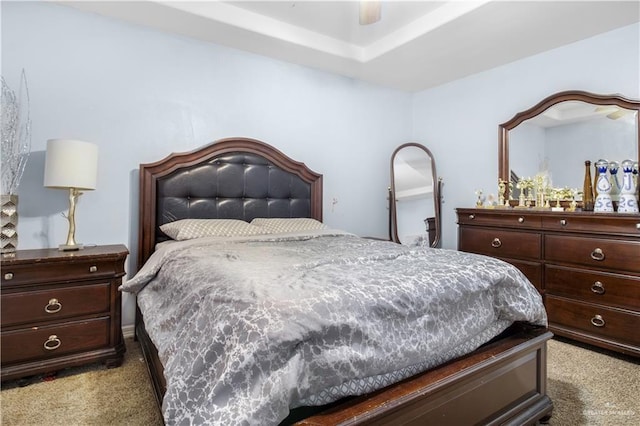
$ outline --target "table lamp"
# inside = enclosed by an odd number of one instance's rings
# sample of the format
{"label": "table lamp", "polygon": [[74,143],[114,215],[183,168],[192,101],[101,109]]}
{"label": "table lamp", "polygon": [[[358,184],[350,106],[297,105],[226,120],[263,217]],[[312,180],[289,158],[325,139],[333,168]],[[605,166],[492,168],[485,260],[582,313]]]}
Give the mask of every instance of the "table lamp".
{"label": "table lamp", "polygon": [[84,141],[68,139],[49,139],[47,143],[44,177],[44,186],[49,188],[68,189],[69,193],[69,210],[66,218],[69,224],[68,234],[66,243],[59,246],[59,250],[64,251],[80,250],[84,246],[75,242],[75,210],[78,199],[84,190],[92,190],[96,188],[97,172],[97,161],[98,149],[96,145]]}

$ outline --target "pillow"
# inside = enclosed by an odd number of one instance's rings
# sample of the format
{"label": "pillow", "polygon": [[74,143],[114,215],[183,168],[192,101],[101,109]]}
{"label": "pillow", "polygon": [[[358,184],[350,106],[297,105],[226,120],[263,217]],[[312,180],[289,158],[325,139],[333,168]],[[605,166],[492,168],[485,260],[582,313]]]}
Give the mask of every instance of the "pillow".
{"label": "pillow", "polygon": [[329,228],[324,224],[314,219],[310,218],[256,218],[251,221],[251,225],[267,228],[272,233],[287,233],[303,231],[324,229]]}
{"label": "pillow", "polygon": [[242,220],[230,219],[184,219],[160,225],[160,228],[163,233],[175,240],[185,240],[203,237],[212,236],[228,237],[237,236],[264,235],[263,234],[270,233],[268,229],[256,227]]}

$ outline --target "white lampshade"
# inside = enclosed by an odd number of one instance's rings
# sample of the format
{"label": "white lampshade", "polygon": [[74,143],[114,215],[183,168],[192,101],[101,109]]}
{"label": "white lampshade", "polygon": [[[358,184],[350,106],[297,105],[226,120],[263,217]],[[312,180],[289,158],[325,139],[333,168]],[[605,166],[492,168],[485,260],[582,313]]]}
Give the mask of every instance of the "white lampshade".
{"label": "white lampshade", "polygon": [[76,188],[80,190],[92,190],[96,188],[97,172],[98,146],[94,144],[78,140],[66,139],[52,139],[47,141],[47,146],[44,176],[44,186],[54,188]]}

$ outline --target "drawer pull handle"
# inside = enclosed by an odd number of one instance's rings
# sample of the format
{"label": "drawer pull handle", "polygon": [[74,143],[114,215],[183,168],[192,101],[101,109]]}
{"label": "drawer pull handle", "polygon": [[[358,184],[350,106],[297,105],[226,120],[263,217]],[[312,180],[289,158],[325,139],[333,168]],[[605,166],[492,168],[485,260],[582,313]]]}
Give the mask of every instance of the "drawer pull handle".
{"label": "drawer pull handle", "polygon": [[605,255],[601,248],[596,248],[590,255],[593,260],[599,261],[603,261],[605,259]]}
{"label": "drawer pull handle", "polygon": [[55,298],[53,298],[48,301],[48,304],[44,307],[45,312],[50,313],[50,314],[59,312],[62,308],[62,307],[61,303]]}
{"label": "drawer pull handle", "polygon": [[523,223],[525,221],[524,217],[519,217],[518,220],[519,223]]}
{"label": "drawer pull handle", "polygon": [[602,316],[600,315],[595,315],[591,320],[592,325],[596,326],[597,327],[603,327],[605,326],[605,322]]}
{"label": "drawer pull handle", "polygon": [[603,285],[600,281],[596,281],[591,287],[591,290],[593,293],[600,294],[600,295],[605,293],[605,289]]}
{"label": "drawer pull handle", "polygon": [[563,227],[567,225],[567,220],[565,219],[561,219],[560,221],[560,225],[563,226]]}
{"label": "drawer pull handle", "polygon": [[12,280],[14,276],[14,274],[10,272],[6,273],[5,272],[4,279],[7,280]]}
{"label": "drawer pull handle", "polygon": [[497,248],[501,247],[502,244],[499,238],[494,238],[491,244],[492,247]]}
{"label": "drawer pull handle", "polygon": [[469,219],[473,220],[474,218],[475,220],[475,216],[474,214],[470,214],[469,217]]}
{"label": "drawer pull handle", "polygon": [[45,349],[50,351],[59,348],[61,345],[61,340],[56,336],[58,335],[50,335],[43,345]]}
{"label": "drawer pull handle", "polygon": [[91,273],[97,272],[98,269],[97,266],[93,265],[94,266],[90,266],[89,271]]}

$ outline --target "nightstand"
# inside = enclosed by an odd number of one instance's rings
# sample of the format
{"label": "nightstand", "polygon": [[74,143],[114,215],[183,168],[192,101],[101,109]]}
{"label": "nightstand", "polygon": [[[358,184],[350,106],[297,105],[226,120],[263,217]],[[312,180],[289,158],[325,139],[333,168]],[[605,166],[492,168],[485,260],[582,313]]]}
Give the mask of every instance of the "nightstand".
{"label": "nightstand", "polygon": [[19,250],[10,256],[4,255],[1,260],[1,365],[0,369],[2,381],[49,372],[102,360],[109,368],[121,365],[126,350],[121,329],[121,295],[118,288],[125,274],[124,263],[129,251],[124,245],[106,245],[86,248],[78,251],[64,252],[54,249]]}

